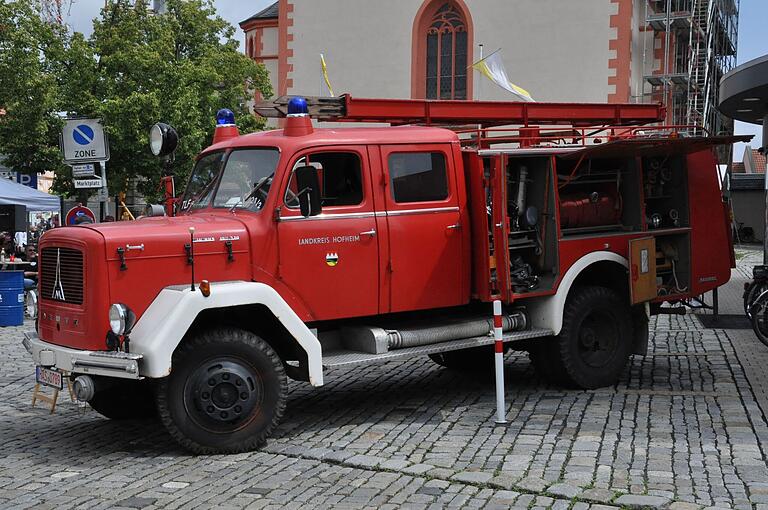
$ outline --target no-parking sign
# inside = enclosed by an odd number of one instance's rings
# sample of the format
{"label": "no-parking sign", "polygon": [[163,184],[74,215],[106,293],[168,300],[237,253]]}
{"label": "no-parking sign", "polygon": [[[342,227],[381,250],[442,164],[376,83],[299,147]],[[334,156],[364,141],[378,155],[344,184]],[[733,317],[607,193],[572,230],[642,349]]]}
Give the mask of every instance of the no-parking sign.
{"label": "no-parking sign", "polygon": [[65,220],[65,225],[69,226],[76,225],[76,221],[78,217],[85,216],[89,217],[95,223],[95,215],[92,210],[87,207],[81,206],[83,205],[78,205],[69,210],[66,215]]}
{"label": "no-parking sign", "polygon": [[63,156],[64,162],[70,164],[103,161],[109,160],[109,149],[107,139],[100,119],[71,118],[66,120],[60,140],[60,144]]}

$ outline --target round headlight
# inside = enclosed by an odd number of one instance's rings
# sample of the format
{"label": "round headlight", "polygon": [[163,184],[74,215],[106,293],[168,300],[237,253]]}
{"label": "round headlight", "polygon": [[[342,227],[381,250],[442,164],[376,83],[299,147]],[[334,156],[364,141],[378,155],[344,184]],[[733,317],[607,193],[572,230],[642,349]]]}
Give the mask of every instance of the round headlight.
{"label": "round headlight", "polygon": [[126,306],[122,304],[112,304],[109,310],[109,315],[110,327],[113,333],[117,335],[123,335],[125,332],[127,315],[128,315]]}

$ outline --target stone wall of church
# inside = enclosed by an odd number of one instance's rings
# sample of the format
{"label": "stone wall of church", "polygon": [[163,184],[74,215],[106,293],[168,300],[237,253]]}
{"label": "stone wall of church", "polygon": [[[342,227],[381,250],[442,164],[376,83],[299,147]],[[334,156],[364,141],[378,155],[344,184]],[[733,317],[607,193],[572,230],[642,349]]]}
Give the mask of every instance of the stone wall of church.
{"label": "stone wall of church", "polygon": [[384,2],[369,0],[293,0],[293,40],[290,44],[294,51],[291,93],[311,95],[321,94],[322,79],[319,54],[324,53],[332,86],[335,94],[350,93],[354,96],[410,98],[410,83],[412,24],[420,4],[412,0],[388,0]]}
{"label": "stone wall of church", "polygon": [[[616,0],[464,0],[472,16],[475,57],[482,42],[486,53],[502,47],[502,56],[511,81],[530,91],[534,98],[541,101],[606,101],[616,88],[608,82],[614,71],[608,67],[609,60],[616,57],[616,51],[609,49],[609,41],[617,37],[617,29],[611,26],[611,16],[618,13]],[[316,95],[322,91],[319,52],[325,55],[335,94],[347,92],[357,96],[378,97],[411,97],[411,68],[414,19],[423,2],[414,0],[389,0],[385,2],[370,0],[291,0],[293,24],[289,29],[294,38],[288,44],[293,50],[290,93]],[[474,99],[510,100],[510,94],[474,72]]]}
{"label": "stone wall of church", "polygon": [[[610,24],[610,17],[617,9],[609,0],[525,0],[519,1],[497,0],[468,0],[467,4],[473,14],[475,44],[484,43],[485,54],[502,47],[502,55],[510,80],[529,91],[537,101],[571,101],[575,102],[606,101],[613,88],[608,85],[608,61],[613,55],[609,48],[609,40],[616,35]],[[509,100],[509,93],[475,74],[476,97],[494,100]]]}

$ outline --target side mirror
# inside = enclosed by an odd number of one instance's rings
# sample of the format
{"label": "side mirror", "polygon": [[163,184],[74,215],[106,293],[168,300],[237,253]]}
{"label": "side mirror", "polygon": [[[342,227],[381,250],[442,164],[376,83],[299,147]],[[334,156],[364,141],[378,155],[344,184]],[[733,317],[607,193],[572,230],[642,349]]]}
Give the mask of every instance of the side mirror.
{"label": "side mirror", "polygon": [[299,201],[301,214],[306,217],[318,215],[322,211],[319,179],[317,169],[313,166],[302,166],[295,169],[295,174],[299,191],[297,195]]}
{"label": "side mirror", "polygon": [[150,148],[154,156],[163,157],[168,156],[174,152],[178,145],[178,134],[172,126],[164,123],[156,123],[150,130]]}

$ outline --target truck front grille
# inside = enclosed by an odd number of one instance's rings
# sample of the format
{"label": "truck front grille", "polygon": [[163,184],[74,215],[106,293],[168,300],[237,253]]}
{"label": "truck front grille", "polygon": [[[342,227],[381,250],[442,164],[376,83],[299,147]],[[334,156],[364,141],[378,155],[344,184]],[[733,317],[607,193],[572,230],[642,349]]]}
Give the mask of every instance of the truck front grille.
{"label": "truck front grille", "polygon": [[49,247],[41,249],[40,264],[41,299],[58,301],[73,304],[82,304],[84,299],[83,280],[83,254],[78,250],[68,248]]}

